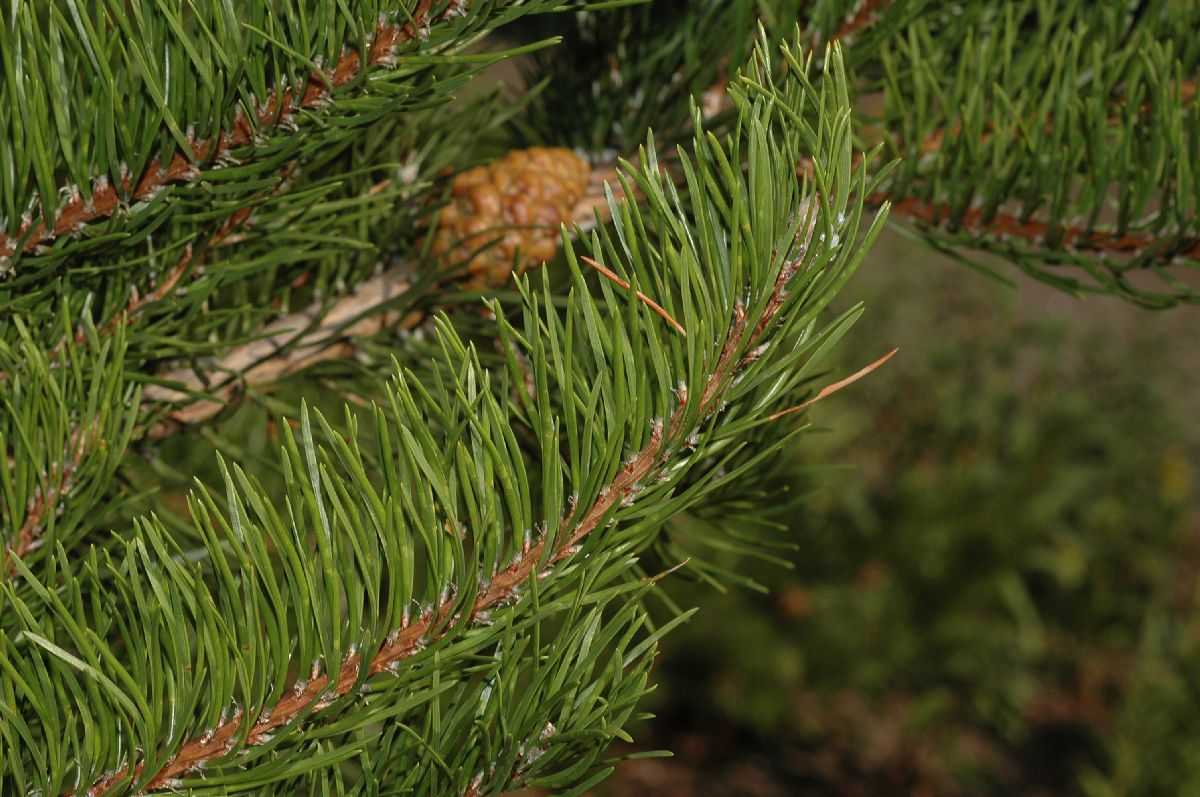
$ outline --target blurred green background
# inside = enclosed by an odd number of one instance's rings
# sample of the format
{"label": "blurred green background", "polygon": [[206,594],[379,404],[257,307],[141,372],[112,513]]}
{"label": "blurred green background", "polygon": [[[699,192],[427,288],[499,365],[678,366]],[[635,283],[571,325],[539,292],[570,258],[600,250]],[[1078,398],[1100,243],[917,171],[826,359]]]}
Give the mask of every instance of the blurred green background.
{"label": "blurred green background", "polygon": [[781,795],[1200,795],[1200,425],[1200,379],[1194,355],[1200,324],[1194,309],[1153,314],[1104,298],[1075,299],[1026,280],[1013,290],[891,233],[882,238],[844,295],[866,301],[867,312],[843,345],[832,382],[896,345],[902,350],[887,366],[813,408],[813,418],[829,431],[803,441],[803,463],[844,463],[788,486],[796,495],[817,492],[788,517],[791,568],[742,562],[771,590],[763,594],[740,587],[716,596],[710,586],[678,580],[663,582],[680,604],[703,606],[689,624],[666,639],[649,708],[658,716],[633,728],[637,750],[672,749],[675,757],[626,761],[596,795]]}

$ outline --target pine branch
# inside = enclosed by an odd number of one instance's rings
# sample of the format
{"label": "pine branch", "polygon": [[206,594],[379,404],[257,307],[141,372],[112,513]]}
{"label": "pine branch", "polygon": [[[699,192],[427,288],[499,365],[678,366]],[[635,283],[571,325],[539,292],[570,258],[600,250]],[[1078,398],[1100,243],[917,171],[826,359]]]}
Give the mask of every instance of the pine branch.
{"label": "pine branch", "polygon": [[[987,214],[978,207],[969,207],[960,212],[948,203],[938,204],[921,198],[880,191],[869,196],[866,201],[874,206],[890,203],[893,215],[909,218],[920,224],[936,228],[951,222],[954,230],[976,235],[991,235],[1002,239],[1022,239],[1032,246],[1077,251],[1132,255],[1144,260],[1155,260],[1170,264],[1182,258],[1200,261],[1200,237],[1178,239],[1177,237],[1101,230],[1060,223],[1054,224],[999,210]],[[956,120],[950,132],[944,127],[937,128],[922,140],[918,154],[908,157],[938,156],[946,145],[947,135],[958,137],[964,133],[961,119]],[[1187,104],[1196,94],[1196,80],[1180,83],[1179,92],[1180,103]],[[1049,136],[1055,132],[1053,115],[1048,115],[1042,131]],[[1106,125],[1118,129],[1127,123],[1119,116],[1110,116]],[[977,137],[980,144],[987,144],[991,135],[991,124]],[[892,145],[903,154],[903,142],[896,138]],[[1142,111],[1150,111],[1149,100],[1142,102]]]}
{"label": "pine branch", "polygon": [[[348,240],[345,229],[359,227],[371,204],[352,195],[361,179],[342,163],[322,174],[321,164],[343,147],[327,147],[315,156],[286,161],[278,172],[279,155],[293,145],[291,141],[266,142],[265,191],[255,188],[233,202],[213,198],[230,196],[225,186],[205,186],[206,196],[172,202],[176,223],[161,225],[140,256],[135,246],[122,245],[119,268],[115,258],[75,257],[66,276],[43,261],[0,288],[0,314],[17,322],[4,327],[4,339],[11,343],[13,330],[28,324],[30,356],[16,368],[0,360],[0,381],[10,398],[0,430],[8,470],[1,482],[12,481],[12,492],[0,495],[5,544],[33,533],[37,538],[17,546],[19,554],[31,554],[44,539],[51,554],[59,544],[69,549],[103,521],[99,510],[123,504],[119,497],[96,494],[95,488],[107,489],[111,469],[100,479],[93,464],[118,462],[133,435],[108,433],[96,437],[81,454],[89,466],[77,481],[80,489],[63,497],[58,526],[24,519],[21,509],[54,473],[74,470],[74,459],[52,453],[63,445],[49,434],[60,415],[74,417],[79,405],[90,408],[85,414],[125,417],[130,409],[128,394],[101,390],[101,358],[72,355],[90,334],[102,340],[116,336],[133,343],[125,348],[127,373],[136,373],[162,357],[197,356],[220,348],[221,337],[236,337],[240,331],[222,307],[242,302],[250,276],[258,269],[270,281],[283,263],[305,254],[313,259],[306,266],[320,290],[330,271],[353,281],[352,256],[364,244]],[[436,110],[407,113],[371,128],[401,148],[413,138],[419,143],[403,153],[426,158],[428,166],[414,165],[408,183],[437,172],[445,160],[463,157],[463,134],[455,131],[439,137],[440,151],[431,155],[419,144],[420,134],[440,117]],[[37,404],[41,397],[10,384],[9,376],[25,374],[29,363],[46,358],[46,376],[94,378],[93,389],[113,405],[98,404],[74,390],[66,392],[66,405],[47,415]],[[363,135],[352,153],[354,169],[391,167],[389,150],[372,150],[374,135]],[[406,208],[385,207],[417,192],[406,188],[368,198],[391,219],[404,219]],[[62,324],[45,309],[60,301],[86,318],[84,324]],[[32,446],[13,444],[17,430],[46,427],[47,451],[39,451],[40,433]],[[485,95],[474,108],[454,112],[455,120],[469,124],[495,106]],[[248,241],[203,272],[199,266],[220,245]],[[462,83],[463,68],[452,63],[436,70],[447,87]],[[317,261],[323,250],[332,251],[324,236],[336,239],[337,262]],[[249,239],[239,233],[255,211],[260,229]],[[257,304],[257,312],[239,313],[245,324],[264,311],[266,303]],[[386,85],[371,85],[375,98],[395,92]],[[302,163],[303,179],[287,182],[297,163]],[[356,105],[359,113],[380,101],[367,97]],[[438,4],[438,19],[454,13],[445,2]],[[406,66],[398,71],[410,75],[432,70]],[[12,575],[11,556],[5,552],[5,575]],[[491,17],[512,15],[489,6]],[[214,232],[208,219],[226,219]],[[437,98],[427,93],[418,99],[426,105]],[[140,438],[147,430],[140,422],[135,433]],[[338,64],[344,78],[349,60]],[[475,123],[475,136],[488,127]],[[314,135],[328,139],[327,131],[316,130]],[[275,196],[287,185],[288,197]],[[347,198],[330,194],[345,189]],[[351,121],[344,112],[337,123]],[[64,283],[74,290],[62,294]]]}
{"label": "pine branch", "polygon": [[[835,47],[817,86],[795,53],[781,88],[760,54],[753,80],[736,82],[739,128],[725,147],[704,135],[679,160],[687,192],[677,190],[648,149],[638,170],[620,175],[626,195],[636,186],[645,204],[622,204],[613,223],[577,244],[564,234],[572,291],[556,297],[543,270],[540,290],[520,279],[520,320],[493,305],[502,352],[519,351],[529,362],[532,391],[512,390],[522,377],[514,355],[505,370],[486,370],[468,343],[443,319],[437,325],[438,356],[423,379],[402,371],[363,424],[351,412],[337,430],[318,412],[302,409],[298,433],[282,424],[281,493],[273,494],[237,466],[223,467],[225,502],[199,485],[188,504],[201,556],[185,556],[161,522],[149,517],[108,553],[61,558],[62,589],[48,590],[17,560],[27,594],[0,584],[16,618],[0,635],[0,734],[22,750],[0,770],[5,786],[81,795],[153,788],[258,789],[304,777],[310,785],[363,748],[363,772],[418,794],[462,794],[484,773],[498,784],[517,771],[538,787],[586,785],[594,755],[609,742],[643,691],[648,651],[669,626],[644,629],[636,555],[654,542],[664,522],[731,478],[748,478],[800,429],[794,415],[770,428],[769,416],[807,391],[813,365],[857,317],[856,309],[824,328],[816,323],[880,229],[877,218],[859,244],[866,168],[853,175],[845,74]],[[576,245],[631,284],[623,291],[579,263]],[[791,167],[803,149],[813,154],[814,182],[799,184]],[[689,331],[682,337],[636,296],[652,298]],[[537,741],[549,721],[561,731]],[[553,616],[555,634],[540,632]]]}
{"label": "pine branch", "polygon": [[[145,295],[133,290],[123,309],[98,326],[92,325],[90,315],[80,324],[55,323],[52,328],[64,330],[54,347],[17,359],[0,358],[0,385],[8,385],[13,377],[18,381],[4,420],[20,418],[39,400],[34,393],[21,389],[20,379],[32,370],[37,380],[54,375],[68,381],[81,374],[93,380],[92,389],[103,384],[104,359],[93,354],[101,343],[115,338],[120,341],[115,350],[126,352],[126,337],[148,313],[173,300],[185,277],[198,274],[203,260],[224,245],[234,243],[261,205],[255,202],[228,216],[206,239],[200,253],[189,243],[178,261]],[[60,516],[70,501],[72,518],[86,518],[93,513],[97,499],[94,489],[74,490],[73,478],[83,461],[117,462],[131,440],[161,437],[168,424],[164,420],[149,428],[129,415],[129,397],[118,390],[95,392],[114,403],[110,406],[93,404],[87,414],[93,418],[115,416],[128,425],[126,433],[106,428],[105,434],[74,432],[63,456],[51,456],[42,465],[42,481],[28,500],[25,518],[8,513],[13,522],[11,547],[6,545],[0,574],[10,579],[16,572],[12,556],[26,558],[41,547],[47,512],[52,507]],[[85,536],[90,524],[79,524],[77,520],[60,529],[54,542],[67,548]],[[88,387],[66,390],[67,404],[54,412],[75,415],[74,403]],[[162,408],[146,400],[138,419],[160,415]],[[277,183],[268,196],[274,195],[284,184],[292,169],[291,163],[280,172]],[[18,456],[10,451],[5,453],[9,475],[17,473]],[[161,323],[148,334],[162,345]],[[289,366],[300,367],[317,358],[290,360]],[[44,417],[33,425],[52,428],[52,418]],[[215,407],[190,419],[193,423],[214,413]],[[18,452],[23,459],[37,455],[27,448]],[[89,473],[85,480],[92,485],[104,485]],[[229,262],[218,262],[217,271],[230,266]],[[323,308],[318,305],[311,314],[315,319]],[[130,356],[129,370],[140,365]],[[27,333],[24,346],[35,345]],[[0,424],[0,443],[4,437],[4,424]],[[333,350],[320,353],[325,358],[333,355]],[[7,495],[0,494],[0,503],[6,503]],[[361,331],[362,323],[347,334]],[[151,386],[150,396],[161,389]],[[43,364],[31,370],[30,362]],[[60,485],[57,476],[66,474]],[[6,368],[10,362],[20,366]]]}
{"label": "pine branch", "polygon": [[[1179,36],[1200,21],[1198,8],[1155,7],[1137,15],[1123,15],[1106,6],[1017,4],[1001,12],[988,3],[974,3],[953,12],[933,7],[890,34],[891,46],[880,51],[879,64],[862,64],[865,76],[882,72],[868,87],[882,89],[885,111],[863,128],[866,136],[881,139],[902,161],[871,201],[892,200],[898,218],[909,218],[926,241],[965,260],[964,249],[999,254],[1035,278],[1074,292],[1106,292],[1153,308],[1200,301],[1200,292],[1173,277],[1167,268],[1200,264],[1200,233],[1195,212],[1199,200],[1189,164],[1196,158],[1198,138],[1188,132],[1198,118],[1194,87],[1200,58]],[[1160,279],[1164,288],[1151,291],[1142,276]]]}
{"label": "pine branch", "polygon": [[425,25],[462,14],[466,0],[454,0],[435,20],[427,19],[434,0],[420,0],[409,21],[396,25],[381,16],[364,63],[358,50],[352,49],[342,55],[331,70],[310,75],[302,92],[288,87],[278,96],[273,92],[267,95],[253,127],[239,110],[230,129],[216,139],[189,140],[190,153],[177,152],[169,161],[151,160],[137,179],[127,173],[120,174],[119,187],[102,176],[85,199],[76,186],[66,186],[70,201],[56,209],[54,225],[25,218],[15,234],[0,233],[0,267],[18,250],[31,253],[60,235],[81,233],[88,224],[108,217],[129,201],[147,201],[153,199],[169,184],[197,181],[203,175],[197,163],[210,162],[217,166],[232,159],[232,150],[258,143],[267,132],[298,127],[296,118],[299,111],[319,109],[330,103],[330,92],[348,84],[366,69],[373,67],[389,69],[396,67],[396,49],[405,42],[414,40]]}
{"label": "pine branch", "polygon": [[[68,440],[68,444],[61,460],[52,463],[44,487],[36,490],[25,509],[25,520],[17,532],[13,544],[5,549],[0,567],[5,577],[12,577],[16,571],[14,556],[24,558],[41,545],[40,535],[48,513],[56,511],[59,503],[72,489],[75,473],[79,469],[90,446],[100,444],[98,420],[93,420],[90,424],[75,427]],[[16,464],[10,460],[9,468]]]}
{"label": "pine branch", "polygon": [[1200,260],[1200,238],[1177,238],[1129,232],[1121,233],[1090,229],[1080,226],[1053,224],[997,210],[986,217],[982,210],[971,207],[958,211],[948,205],[931,203],[917,197],[898,198],[884,191],[869,196],[869,202],[877,206],[889,202],[893,213],[933,227],[939,227],[952,220],[954,229],[977,235],[986,234],[1004,239],[1009,238],[1023,239],[1033,246],[1046,246],[1059,249],[1135,255],[1144,260],[1149,259],[1169,263],[1181,258]]}
{"label": "pine branch", "polygon": [[[0,471],[0,530],[4,548],[0,565],[0,581],[6,581],[16,574],[18,558],[32,562],[43,548],[71,544],[92,528],[106,486],[132,434],[138,393],[126,382],[124,364],[125,340],[121,329],[103,338],[86,315],[80,321],[78,339],[68,338],[59,360],[38,348],[20,317],[12,320],[18,338],[15,347],[0,340],[0,369],[9,376],[0,392],[0,451],[5,456]],[[64,311],[58,316],[59,329],[71,330],[70,315]]]}
{"label": "pine branch", "polygon": [[[464,619],[457,616],[459,596],[447,596],[440,604],[398,629],[368,661],[356,652],[344,658],[336,675],[319,675],[272,706],[266,707],[239,743],[244,746],[256,746],[272,739],[274,731],[331,704],[360,685],[363,670],[370,676],[390,672],[453,629],[461,633],[465,624],[477,624],[494,609],[515,600],[522,589],[534,589],[536,581],[549,579],[555,567],[580,554],[582,542],[612,516],[614,509],[632,507],[645,484],[662,473],[666,467],[686,454],[687,442],[718,412],[740,372],[757,358],[753,351],[776,318],[802,261],[798,259],[784,263],[769,299],[758,316],[748,319],[746,308],[737,302],[729,329],[697,404],[690,403],[686,389],[678,392],[676,408],[665,425],[660,422],[651,431],[648,442],[624,463],[617,476],[601,489],[595,501],[582,512],[577,506],[560,524],[555,534],[528,545],[506,567],[481,586]],[[143,788],[150,791],[166,787],[179,777],[204,766],[210,759],[229,753],[246,717],[241,712],[202,736],[186,742]],[[87,789],[87,797],[103,797],[118,782],[141,779],[140,763],[131,770],[121,769]],[[818,218],[808,202],[797,209],[797,216],[805,220],[808,239]]]}

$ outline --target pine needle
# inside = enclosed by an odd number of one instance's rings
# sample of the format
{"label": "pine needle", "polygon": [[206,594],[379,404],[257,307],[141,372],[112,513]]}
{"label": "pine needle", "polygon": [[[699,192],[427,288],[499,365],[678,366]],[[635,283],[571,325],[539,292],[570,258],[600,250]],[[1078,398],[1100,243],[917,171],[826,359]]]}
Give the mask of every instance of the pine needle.
{"label": "pine needle", "polygon": [[[687,336],[686,329],[662,307],[641,291],[637,290],[635,296],[665,320],[683,336]],[[628,291],[631,287],[630,283],[605,266],[586,256],[581,256],[582,260],[597,270],[603,275]]]}
{"label": "pine needle", "polygon": [[864,377],[888,361],[899,351],[898,346],[877,360],[849,376],[837,382],[824,387],[813,397],[793,407],[777,412],[770,416],[768,420],[773,421],[779,418],[806,408]]}

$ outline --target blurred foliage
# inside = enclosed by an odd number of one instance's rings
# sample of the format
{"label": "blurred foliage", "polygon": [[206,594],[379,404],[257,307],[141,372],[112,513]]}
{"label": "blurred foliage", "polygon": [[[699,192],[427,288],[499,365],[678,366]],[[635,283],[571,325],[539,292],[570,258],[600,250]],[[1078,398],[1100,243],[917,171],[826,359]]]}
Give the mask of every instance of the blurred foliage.
{"label": "blurred foliage", "polygon": [[[1200,515],[1196,498],[1196,395],[1180,335],[1195,319],[1143,324],[1110,303],[1076,310],[1086,321],[1073,324],[1042,311],[1025,314],[993,286],[940,278],[934,264],[900,264],[860,276],[859,287],[875,297],[845,351],[863,353],[881,342],[901,345],[900,357],[855,388],[828,400],[815,416],[830,427],[822,460],[853,464],[855,471],[822,477],[831,485],[787,518],[797,545],[790,570],[765,566],[755,571],[770,593],[733,589],[666,643],[651,743],[675,749],[687,766],[715,772],[667,794],[1085,794],[1089,796],[1200,794],[1200,590]],[[666,763],[637,761],[611,789],[616,793]],[[694,604],[707,588],[698,584],[675,591],[677,601]],[[817,486],[810,477],[791,486],[800,495]],[[717,763],[723,757],[741,767],[735,775]],[[830,381],[862,364],[846,362]]]}

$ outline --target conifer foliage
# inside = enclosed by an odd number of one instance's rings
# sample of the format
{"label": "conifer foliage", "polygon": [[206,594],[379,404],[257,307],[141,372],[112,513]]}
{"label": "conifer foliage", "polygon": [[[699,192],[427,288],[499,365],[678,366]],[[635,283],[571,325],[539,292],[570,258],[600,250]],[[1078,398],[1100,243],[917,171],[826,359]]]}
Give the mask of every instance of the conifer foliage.
{"label": "conifer foliage", "polygon": [[[526,785],[579,794],[612,770],[604,752],[636,713],[659,639],[690,614],[671,605],[664,624],[647,611],[660,579],[679,566],[712,581],[747,579],[704,562],[711,547],[750,549],[764,484],[808,432],[807,407],[855,377],[830,383],[819,363],[862,310],[828,313],[892,209],[936,247],[994,252],[1064,289],[1108,291],[1154,307],[1198,299],[1170,267],[1197,261],[1195,44],[1181,34],[1186,2],[1129,3],[1124,14],[1080,4],[963,3],[956,14],[926,2],[742,0],[571,3],[564,0],[354,0],[303,2],[57,0],[13,5],[0,28],[0,532],[0,793],[55,795],[183,793],[491,795]],[[670,520],[707,504],[749,508],[701,535],[672,534]],[[477,84],[482,69],[522,55],[530,88],[505,95]],[[237,439],[241,411],[258,412],[260,432]],[[1036,56],[1018,50],[1025,35],[1048,42]]]}

